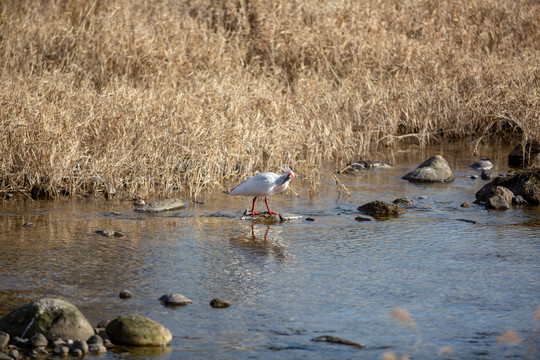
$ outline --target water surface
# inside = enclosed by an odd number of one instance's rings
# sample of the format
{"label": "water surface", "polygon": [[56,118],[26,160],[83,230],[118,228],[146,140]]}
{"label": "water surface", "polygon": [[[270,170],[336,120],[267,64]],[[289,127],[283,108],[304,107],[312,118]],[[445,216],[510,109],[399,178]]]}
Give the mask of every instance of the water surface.
{"label": "water surface", "polygon": [[[109,352],[100,359],[119,359],[151,357],[197,359],[320,359],[379,358],[386,352],[418,359],[481,359],[526,358],[532,346],[540,347],[534,317],[540,297],[540,209],[524,207],[503,211],[488,211],[474,203],[474,193],[486,182],[469,178],[475,172],[467,167],[478,158],[458,148],[432,148],[425,151],[399,153],[383,160],[397,164],[391,169],[378,169],[361,176],[338,176],[353,195],[343,198],[330,177],[324,177],[316,197],[310,197],[305,182],[295,180],[291,184],[298,196],[290,193],[270,199],[272,209],[302,215],[304,219],[268,226],[239,219],[243,209],[250,207],[251,200],[219,194],[179,211],[155,215],[135,214],[130,202],[95,200],[64,199],[52,202],[19,199],[0,201],[0,316],[29,301],[44,297],[61,297],[75,304],[93,324],[126,313],[139,313],[162,323],[174,336],[169,348]],[[447,185],[414,185],[400,177],[437,152],[448,158],[457,180]],[[390,201],[405,195],[416,202],[406,215],[387,221],[356,222],[357,206],[376,199]],[[185,294],[194,302],[182,308],[164,308],[157,298],[171,292]],[[319,335],[334,335],[366,344],[364,349],[310,341]],[[484,148],[500,171],[505,171],[507,148]],[[516,331],[524,342],[516,347],[496,341],[507,329]],[[406,309],[416,326],[404,326],[391,316],[392,310]],[[216,296],[230,301],[233,305],[227,309],[212,309],[208,303]],[[107,228],[125,233],[123,237],[107,238],[94,233]],[[125,301],[117,297],[121,289],[129,289],[135,296]],[[459,207],[465,200],[473,205],[469,208]],[[440,349],[452,350],[444,355]],[[31,221],[32,227],[22,226]]]}

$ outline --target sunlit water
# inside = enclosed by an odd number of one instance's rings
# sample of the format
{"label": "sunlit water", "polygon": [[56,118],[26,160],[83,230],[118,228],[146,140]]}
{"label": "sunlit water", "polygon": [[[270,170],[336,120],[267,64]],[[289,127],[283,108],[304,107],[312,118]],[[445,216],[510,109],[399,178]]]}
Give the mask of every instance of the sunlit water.
{"label": "sunlit water", "polygon": [[[506,211],[489,211],[473,203],[475,193],[486,181],[469,179],[475,172],[467,167],[478,158],[467,152],[432,149],[424,152],[403,153],[386,160],[398,164],[389,169],[377,169],[364,176],[338,176],[353,196],[342,198],[330,177],[324,177],[317,196],[311,197],[300,179],[292,182],[293,192],[270,199],[270,205],[278,211],[302,215],[303,219],[270,226],[254,224],[240,218],[241,210],[250,206],[250,199],[233,198],[220,194],[176,212],[148,215],[135,213],[130,202],[67,199],[51,202],[22,200],[0,201],[0,316],[29,301],[44,297],[61,297],[75,304],[93,324],[126,313],[139,313],[163,324],[173,332],[171,347],[111,352],[98,358],[121,359],[158,356],[169,359],[353,359],[379,359],[388,352],[417,359],[475,359],[538,358],[539,337],[534,316],[540,301],[540,213],[538,208],[516,208]],[[448,158],[457,180],[447,185],[413,185],[400,177],[437,152]],[[356,222],[357,206],[376,199],[390,202],[405,195],[416,202],[406,215],[387,221]],[[194,301],[182,308],[166,308],[157,299],[165,293],[182,293]],[[334,335],[366,344],[364,349],[310,341],[319,335]],[[486,149],[500,171],[505,171],[507,149]],[[515,330],[524,342],[516,346],[497,342],[498,337],[507,330]],[[396,309],[408,310],[416,327],[398,323],[390,313]],[[208,302],[217,296],[233,303],[229,309],[212,309]],[[124,237],[106,238],[94,232],[108,228],[125,233]],[[129,289],[135,296],[124,301],[117,296],[121,289]],[[473,205],[469,208],[459,207],[465,200]],[[22,227],[29,221],[34,227]]]}

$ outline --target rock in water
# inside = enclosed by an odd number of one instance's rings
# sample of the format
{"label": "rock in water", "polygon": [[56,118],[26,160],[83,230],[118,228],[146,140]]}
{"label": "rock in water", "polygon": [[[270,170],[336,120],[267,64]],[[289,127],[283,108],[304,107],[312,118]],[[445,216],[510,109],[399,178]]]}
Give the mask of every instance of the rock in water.
{"label": "rock in water", "polygon": [[414,170],[406,174],[402,178],[411,182],[450,182],[454,180],[455,176],[449,166],[447,162],[443,157],[439,155],[435,155],[422,163]]}
{"label": "rock in water", "polygon": [[172,338],[171,332],[161,324],[143,316],[139,315],[125,315],[112,320],[106,327],[107,333],[110,339],[114,344],[130,346],[159,346],[169,344]]}
{"label": "rock in water", "polygon": [[159,300],[166,305],[175,306],[181,306],[186,305],[192,303],[190,299],[185,296],[181,294],[167,294],[162,296],[161,296]]}
{"label": "rock in water", "polygon": [[168,211],[176,210],[184,207],[186,205],[179,199],[164,199],[149,203],[139,207],[135,208],[135,211],[140,212],[152,213]]}
{"label": "rock in water", "polygon": [[504,175],[498,177],[481,188],[475,195],[476,199],[481,203],[486,203],[493,194],[493,189],[499,185],[508,189],[516,196],[518,195],[528,203],[532,205],[540,205],[540,167],[531,167],[529,169],[518,171]]}
{"label": "rock in water", "polygon": [[492,169],[494,166],[490,159],[486,158],[483,158],[470,165],[471,168],[475,170],[485,170]]}
{"label": "rock in water", "polygon": [[364,344],[334,336],[328,335],[324,335],[312,339],[311,341],[322,342],[327,342],[331,343],[345,345],[360,348],[364,348],[365,346]]}
{"label": "rock in water", "polygon": [[231,306],[231,304],[229,301],[218,298],[215,298],[211,300],[210,305],[211,307],[216,308],[227,308]]}
{"label": "rock in water", "polygon": [[358,210],[368,215],[370,215],[376,218],[395,217],[406,213],[407,211],[399,206],[395,205],[379,200],[375,200],[375,201],[368,203],[358,207]]}
{"label": "rock in water", "polygon": [[269,214],[268,212],[260,213],[254,216],[252,215],[250,210],[245,210],[241,219],[244,220],[249,220],[255,223],[270,225],[283,222],[300,219],[303,217],[299,215],[285,214]]}
{"label": "rock in water", "polygon": [[509,209],[515,197],[514,193],[509,190],[503,186],[497,186],[492,188],[488,195],[488,198],[486,202],[486,208],[491,209],[501,210],[505,210]]}
{"label": "rock in water", "polygon": [[0,330],[8,333],[13,336],[17,336],[29,338],[37,333],[41,333],[49,340],[53,340],[57,338],[68,339],[86,339],[94,334],[94,330],[88,321],[80,311],[72,304],[63,300],[51,298],[45,298],[37,301],[30,302],[15,310],[0,319]]}

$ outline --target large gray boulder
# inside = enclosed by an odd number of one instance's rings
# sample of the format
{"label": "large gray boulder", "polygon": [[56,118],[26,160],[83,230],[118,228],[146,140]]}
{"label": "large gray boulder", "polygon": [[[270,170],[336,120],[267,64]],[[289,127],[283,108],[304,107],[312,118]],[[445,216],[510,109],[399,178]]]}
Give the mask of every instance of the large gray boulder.
{"label": "large gray boulder", "polygon": [[141,315],[124,315],[113,320],[107,325],[106,330],[111,342],[117,345],[136,346],[159,346],[169,344],[172,338],[172,334],[169,330],[159,323]]}
{"label": "large gray boulder", "polygon": [[30,302],[15,310],[0,319],[0,330],[8,333],[12,336],[18,336],[22,338],[29,338],[38,333],[43,334],[49,341],[57,338],[66,339],[80,339],[85,340],[94,334],[93,328],[83,314],[72,304],[64,300],[51,298],[44,298],[37,301]]}
{"label": "large gray boulder", "polygon": [[450,182],[454,180],[455,176],[452,171],[446,160],[440,155],[435,155],[422,163],[414,170],[406,174],[402,178],[411,182]]}

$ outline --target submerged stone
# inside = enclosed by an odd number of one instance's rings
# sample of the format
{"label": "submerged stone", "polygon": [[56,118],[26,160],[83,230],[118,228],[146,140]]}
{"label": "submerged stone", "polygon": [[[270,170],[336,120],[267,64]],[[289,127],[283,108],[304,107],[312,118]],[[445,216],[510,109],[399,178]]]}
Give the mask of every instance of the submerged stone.
{"label": "submerged stone", "polygon": [[139,212],[152,213],[168,211],[177,210],[186,206],[180,199],[172,198],[174,199],[164,199],[155,201],[135,208],[135,211]]}
{"label": "submerged stone", "polygon": [[411,182],[450,182],[454,180],[455,176],[452,171],[446,160],[440,155],[435,155],[422,163],[414,170],[406,174],[402,178]]}
{"label": "submerged stone", "polygon": [[160,346],[169,344],[172,338],[172,334],[169,330],[159,323],[141,315],[125,315],[112,320],[106,327],[107,333],[111,341],[116,345],[137,346]]}
{"label": "submerged stone", "polygon": [[324,335],[312,339],[311,341],[322,342],[326,342],[330,343],[337,344],[345,345],[358,348],[363,348],[366,346],[365,345],[354,341],[342,338],[335,336],[328,335]]}

